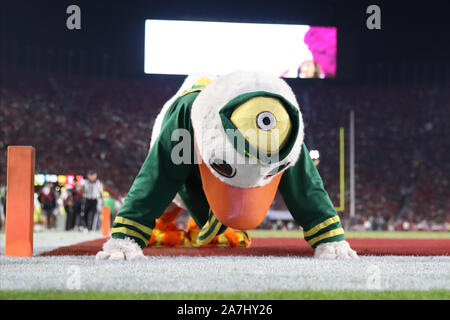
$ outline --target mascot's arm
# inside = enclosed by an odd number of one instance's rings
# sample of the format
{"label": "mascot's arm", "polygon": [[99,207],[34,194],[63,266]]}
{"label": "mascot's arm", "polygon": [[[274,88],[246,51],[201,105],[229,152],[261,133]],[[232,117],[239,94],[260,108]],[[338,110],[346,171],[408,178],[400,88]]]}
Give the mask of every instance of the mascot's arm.
{"label": "mascot's arm", "polygon": [[177,99],[166,114],[161,131],[146,158],[125,199],[124,203],[115,219],[111,233],[111,239],[106,242],[101,252],[97,254],[97,259],[130,259],[142,257],[142,249],[147,246],[155,224],[155,220],[161,216],[189,175],[191,168],[188,164],[175,164],[171,158],[172,147],[180,142],[171,140],[173,131],[179,128],[189,129],[190,124],[189,117],[189,107]]}
{"label": "mascot's arm", "polygon": [[313,162],[305,145],[303,144],[299,159],[295,165],[286,170],[281,180],[279,189],[289,210],[296,221],[303,227],[305,240],[315,249],[315,257],[324,258],[353,257],[357,254],[350,248],[345,240],[344,233],[339,217],[330,199],[328,194],[324,188],[322,180]]}

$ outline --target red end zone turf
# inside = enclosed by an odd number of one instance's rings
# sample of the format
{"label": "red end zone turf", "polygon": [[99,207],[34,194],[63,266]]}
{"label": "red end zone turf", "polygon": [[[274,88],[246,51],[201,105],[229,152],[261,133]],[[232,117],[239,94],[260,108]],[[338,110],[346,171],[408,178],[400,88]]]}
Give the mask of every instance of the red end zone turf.
{"label": "red end zone turf", "polygon": [[[143,253],[147,256],[313,256],[313,251],[304,239],[297,238],[253,238],[251,248],[145,248]],[[348,240],[353,249],[357,251],[359,255],[414,255],[419,256],[450,255],[450,239],[390,239],[356,238]],[[41,254],[41,256],[74,255],[94,255],[101,250],[103,244],[107,239],[103,238],[58,248]]]}

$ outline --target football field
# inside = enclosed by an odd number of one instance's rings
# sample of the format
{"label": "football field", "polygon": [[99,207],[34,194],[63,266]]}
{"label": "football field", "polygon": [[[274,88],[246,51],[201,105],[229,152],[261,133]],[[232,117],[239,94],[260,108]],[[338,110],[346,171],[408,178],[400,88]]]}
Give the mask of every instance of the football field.
{"label": "football field", "polygon": [[[96,261],[94,255],[58,255],[49,256],[41,254],[61,247],[102,238],[99,233],[47,232],[34,234],[34,258],[4,257],[3,252],[4,235],[1,235],[0,278],[0,299],[7,299],[446,299],[450,299],[450,256],[446,255],[383,255],[375,256],[362,254],[357,260],[317,260],[309,256],[282,255],[278,256],[229,255],[225,253],[235,249],[215,248],[221,255],[213,256],[162,255],[166,248],[154,248],[151,255],[140,261]],[[448,233],[430,233],[346,232],[348,240],[369,239],[384,241],[397,238],[414,240],[423,239],[436,239],[448,251],[450,237]],[[254,239],[277,239],[281,251],[284,242],[293,237],[301,237],[301,231],[261,231],[250,232]]]}

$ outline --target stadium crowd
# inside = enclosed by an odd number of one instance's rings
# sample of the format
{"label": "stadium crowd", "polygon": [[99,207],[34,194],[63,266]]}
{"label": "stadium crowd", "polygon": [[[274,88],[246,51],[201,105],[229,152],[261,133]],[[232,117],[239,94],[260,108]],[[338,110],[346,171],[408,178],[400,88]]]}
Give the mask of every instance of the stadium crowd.
{"label": "stadium crowd", "polygon": [[[405,221],[410,225],[441,224],[450,223],[450,161],[450,149],[448,143],[449,130],[450,88],[444,85],[386,86],[382,87],[335,84],[306,84],[296,81],[291,84],[303,109],[307,147],[320,150],[320,163],[318,167],[333,203],[339,203],[339,126],[348,131],[349,110],[355,110],[356,154],[356,217],[350,221],[348,217],[349,198],[347,192],[345,210],[342,214],[348,226],[384,230],[405,228]],[[96,169],[105,187],[115,199],[119,199],[125,196],[148,151],[153,121],[166,100],[176,92],[183,79],[172,77],[154,77],[143,80],[124,80],[90,77],[3,70],[0,105],[0,187],[6,184],[6,149],[8,145],[33,145],[36,149],[36,172],[72,174],[85,174],[91,167]],[[278,210],[286,208],[279,194],[273,206]]]}
{"label": "stadium crowd", "polygon": [[[448,85],[426,85],[408,86],[394,85],[388,87],[346,86],[338,87],[312,88],[308,90],[312,113],[311,117],[305,120],[307,127],[305,131],[314,137],[315,148],[320,149],[322,154],[319,169],[329,192],[334,202],[338,203],[339,190],[338,161],[331,162],[339,157],[337,144],[339,140],[337,127],[344,126],[348,133],[349,113],[352,109],[355,113],[355,136],[356,212],[359,216],[351,224],[369,222],[374,229],[387,229],[392,226],[404,229],[403,222],[407,221],[412,225],[424,225],[424,221],[439,223],[449,222],[450,214],[450,193],[449,186],[450,170],[448,141],[449,131],[446,121],[449,117],[450,93]],[[350,204],[347,195],[346,208]]]}

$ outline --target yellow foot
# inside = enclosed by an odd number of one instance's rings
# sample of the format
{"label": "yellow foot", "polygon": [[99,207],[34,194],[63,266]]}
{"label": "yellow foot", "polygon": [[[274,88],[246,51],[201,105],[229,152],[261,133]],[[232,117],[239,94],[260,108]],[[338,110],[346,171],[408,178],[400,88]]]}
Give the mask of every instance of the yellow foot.
{"label": "yellow foot", "polygon": [[232,228],[227,228],[225,232],[219,235],[214,237],[208,244],[200,245],[197,242],[197,238],[200,230],[190,230],[189,233],[191,240],[191,245],[195,247],[244,247],[248,248],[251,244],[251,240],[249,235],[245,231],[241,231],[230,229]]}
{"label": "yellow foot", "polygon": [[152,236],[149,242],[148,247],[190,247],[190,240],[186,232],[184,230],[164,229],[166,230],[158,229],[153,229]]}

